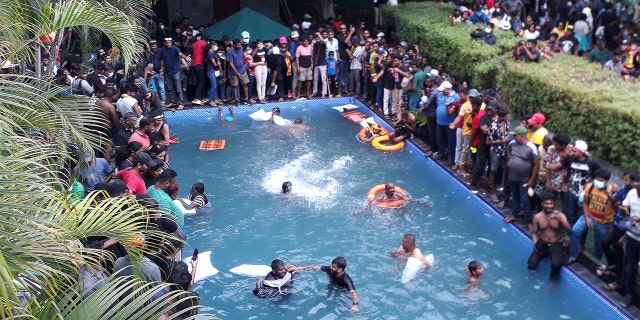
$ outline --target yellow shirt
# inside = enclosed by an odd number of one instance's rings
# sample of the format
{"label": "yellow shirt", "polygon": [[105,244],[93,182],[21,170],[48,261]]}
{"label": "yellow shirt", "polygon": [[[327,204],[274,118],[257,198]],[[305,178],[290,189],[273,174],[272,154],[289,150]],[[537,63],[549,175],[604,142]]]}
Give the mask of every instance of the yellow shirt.
{"label": "yellow shirt", "polygon": [[539,146],[543,144],[543,140],[546,135],[548,134],[548,130],[546,128],[542,127],[540,128],[534,132],[529,132],[527,136],[529,141]]}
{"label": "yellow shirt", "polygon": [[[585,200],[589,198],[588,210],[589,214],[596,222],[601,224],[613,222],[614,213],[613,202],[608,197],[604,190],[601,190],[592,186],[594,182],[590,182],[585,185],[584,190],[584,196]],[[611,189],[611,187],[607,182],[607,189]]]}
{"label": "yellow shirt", "polygon": [[[472,104],[469,100],[461,106],[460,110],[459,115],[463,117],[462,132],[463,136],[467,136],[472,134],[472,123],[473,119],[472,110]],[[485,106],[484,102],[481,107],[481,110],[484,110]]]}

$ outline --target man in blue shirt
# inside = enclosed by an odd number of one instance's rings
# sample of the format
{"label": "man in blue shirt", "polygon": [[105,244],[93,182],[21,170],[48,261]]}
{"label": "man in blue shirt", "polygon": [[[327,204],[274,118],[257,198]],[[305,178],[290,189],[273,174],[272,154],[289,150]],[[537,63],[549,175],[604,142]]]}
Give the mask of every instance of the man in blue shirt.
{"label": "man in blue shirt", "polygon": [[436,121],[437,125],[436,130],[436,137],[438,149],[438,153],[435,157],[436,160],[446,157],[447,161],[452,165],[454,161],[456,142],[456,129],[449,128],[449,126],[455,119],[457,115],[456,110],[455,103],[459,98],[458,94],[452,89],[452,84],[448,81],[443,81],[441,85],[437,88],[439,92],[436,98],[437,105],[436,114]]}
{"label": "man in blue shirt", "polygon": [[184,94],[181,82],[181,66],[182,62],[181,59],[185,59],[189,62],[190,58],[182,53],[178,47],[172,44],[172,38],[166,38],[163,47],[160,52],[161,72],[164,72],[165,90],[168,96],[167,98],[170,107],[173,106],[178,105],[178,110],[184,109]]}
{"label": "man in blue shirt", "polygon": [[233,39],[233,47],[227,51],[227,59],[229,67],[228,71],[230,84],[232,88],[233,99],[232,103],[238,102],[239,93],[237,88],[239,83],[242,85],[244,96],[250,103],[255,103],[255,101],[249,97],[248,90],[248,86],[249,80],[245,63],[241,40],[237,39]]}

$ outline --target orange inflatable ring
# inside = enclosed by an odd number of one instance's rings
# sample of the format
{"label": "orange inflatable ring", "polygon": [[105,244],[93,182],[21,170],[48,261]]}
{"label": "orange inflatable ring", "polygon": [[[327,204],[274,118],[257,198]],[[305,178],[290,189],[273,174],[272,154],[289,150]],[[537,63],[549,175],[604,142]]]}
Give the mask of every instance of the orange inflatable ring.
{"label": "orange inflatable ring", "polygon": [[[385,184],[379,184],[372,187],[367,193],[367,198],[369,202],[375,200],[377,194],[385,191]],[[400,199],[398,200],[375,204],[379,207],[384,207],[389,208],[400,207],[404,206],[405,200]],[[395,191],[405,195],[409,195],[406,191],[399,187],[395,185]]]}
{"label": "orange inflatable ring", "polygon": [[373,147],[382,151],[393,151],[401,149],[404,147],[404,141],[400,141],[399,143],[395,144],[390,144],[392,145],[387,144],[390,140],[388,136],[386,135],[384,136],[380,136],[373,139],[371,143]]}
{"label": "orange inflatable ring", "polygon": [[[365,141],[367,133],[371,132],[370,131],[370,130],[366,128],[362,128],[359,132],[357,136],[360,141],[363,142]],[[379,136],[383,136],[388,134],[388,132],[386,129],[382,128],[380,128],[380,131]]]}

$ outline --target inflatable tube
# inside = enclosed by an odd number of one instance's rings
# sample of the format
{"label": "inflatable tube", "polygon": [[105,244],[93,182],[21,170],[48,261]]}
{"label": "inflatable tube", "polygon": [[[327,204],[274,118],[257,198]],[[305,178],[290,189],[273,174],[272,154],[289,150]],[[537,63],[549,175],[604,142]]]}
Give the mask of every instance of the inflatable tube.
{"label": "inflatable tube", "polygon": [[262,265],[242,264],[244,265],[237,266],[229,270],[230,272],[235,274],[247,276],[254,277],[266,276],[271,271],[271,267],[266,265]]}
{"label": "inflatable tube", "polygon": [[[367,198],[369,202],[375,200],[377,194],[385,191],[385,184],[379,184],[369,189],[367,194]],[[395,208],[402,207],[406,204],[404,200],[399,199],[399,200],[375,204],[379,207],[386,208]],[[395,185],[395,191],[405,195],[409,195],[406,191],[399,187]]]}
{"label": "inflatable tube", "polygon": [[[366,135],[371,131],[367,128],[362,128],[357,135],[358,139],[362,142],[366,139]],[[388,131],[385,129],[381,127],[380,128],[380,136],[383,136],[388,134]]]}
{"label": "inflatable tube", "polygon": [[[177,199],[172,201],[181,209],[183,214],[186,215],[191,215],[196,214],[196,208],[190,209],[190,210],[185,208],[181,202],[181,201]],[[190,204],[191,202],[190,200],[186,198],[182,198],[182,199],[186,204]]]}
{"label": "inflatable tube", "polygon": [[347,105],[339,106],[335,106],[331,108],[335,110],[341,112],[349,110],[356,109],[359,107],[353,104],[345,104]]}
{"label": "inflatable tube", "polygon": [[255,112],[250,114],[249,116],[252,120],[257,121],[266,121],[270,120],[272,112],[265,112],[264,110],[260,109],[259,109]]}
{"label": "inflatable tube", "polygon": [[384,151],[393,151],[401,149],[404,147],[404,141],[400,141],[399,143],[391,145],[387,144],[390,140],[388,135],[384,135],[386,136],[381,136],[374,139],[373,139],[371,143],[373,147],[379,150]]}
{"label": "inflatable tube", "polygon": [[[211,260],[211,251],[207,251],[198,253],[198,263],[195,276],[194,278],[194,282],[216,275],[219,271],[212,265]],[[190,262],[192,257],[188,257],[182,260],[187,263],[190,273],[191,271],[191,266]]]}
{"label": "inflatable tube", "polygon": [[[414,257],[408,257],[406,264],[401,276],[401,283],[405,284],[415,277],[419,271],[424,269],[425,265],[418,259]],[[434,262],[434,258],[433,254],[428,254],[430,255],[425,256],[425,259],[432,267]]]}
{"label": "inflatable tube", "polygon": [[283,118],[279,116],[275,116],[274,114],[273,119],[274,123],[279,126],[283,126],[290,125],[291,123],[291,121]]}

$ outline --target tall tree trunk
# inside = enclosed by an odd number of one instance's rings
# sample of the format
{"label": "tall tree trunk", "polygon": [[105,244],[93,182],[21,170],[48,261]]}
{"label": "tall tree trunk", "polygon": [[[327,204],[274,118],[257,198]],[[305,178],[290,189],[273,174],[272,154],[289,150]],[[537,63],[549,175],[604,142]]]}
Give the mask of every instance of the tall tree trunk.
{"label": "tall tree trunk", "polygon": [[[49,50],[50,54],[47,75],[50,79],[56,75],[53,74],[54,66],[56,62],[64,36],[64,28],[56,31],[55,39],[52,42],[51,46]],[[36,63],[41,63],[40,61]]]}

